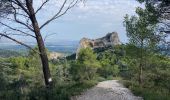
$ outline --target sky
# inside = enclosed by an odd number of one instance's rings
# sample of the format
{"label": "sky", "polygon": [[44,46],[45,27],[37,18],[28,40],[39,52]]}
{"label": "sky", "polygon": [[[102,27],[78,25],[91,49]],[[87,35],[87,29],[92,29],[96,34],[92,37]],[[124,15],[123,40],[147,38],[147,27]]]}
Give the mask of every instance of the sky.
{"label": "sky", "polygon": [[[136,0],[86,0],[86,2],[84,3],[78,3],[75,7],[70,10],[63,16],[49,24],[41,31],[44,37],[48,34],[56,33],[52,36],[47,38],[46,42],[68,41],[78,41],[82,38],[84,37],[88,38],[93,39],[105,36],[108,33],[113,32],[117,32],[122,43],[126,43],[128,40],[126,34],[125,28],[123,25],[124,16],[127,14],[131,15],[135,15],[135,11],[136,7],[141,6]],[[41,25],[45,21],[50,18],[53,14],[57,12],[58,9],[57,9],[60,5],[62,0],[50,0],[53,2],[49,2],[37,16],[39,24]],[[43,0],[37,0],[34,4],[35,7],[38,7],[39,5]],[[27,40],[32,41],[32,38]],[[56,1],[61,1],[59,2]]]}

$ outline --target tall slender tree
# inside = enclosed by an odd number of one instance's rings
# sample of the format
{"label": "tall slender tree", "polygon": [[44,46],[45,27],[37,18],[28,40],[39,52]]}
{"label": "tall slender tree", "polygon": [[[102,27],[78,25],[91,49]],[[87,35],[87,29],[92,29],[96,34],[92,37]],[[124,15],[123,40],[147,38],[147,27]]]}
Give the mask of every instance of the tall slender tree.
{"label": "tall slender tree", "polygon": [[149,46],[150,47],[156,45],[156,44],[159,40],[157,35],[155,31],[156,22],[153,20],[152,23],[148,20],[156,18],[155,17],[154,15],[148,15],[148,10],[143,9],[141,8],[137,8],[136,12],[138,15],[138,17],[134,16],[130,17],[130,19],[128,15],[126,15],[124,23],[125,27],[126,27],[127,35],[129,38],[130,44],[131,44],[137,47],[139,51],[138,52],[136,55],[139,62],[139,83],[142,87],[143,81],[143,69],[145,65],[144,63],[145,61],[145,57],[147,53],[146,52]]}
{"label": "tall slender tree", "polygon": [[[145,9],[149,10],[148,11],[148,15],[151,14],[149,15],[153,14],[154,15],[156,20],[157,20],[157,25],[158,25],[157,27],[158,31],[162,32],[163,34],[159,37],[161,37],[161,41],[160,44],[165,46],[163,48],[161,47],[159,48],[161,52],[162,51],[168,52],[170,48],[170,42],[169,38],[170,34],[170,0],[136,0],[139,1],[140,3],[144,3],[145,5]],[[152,21],[152,20],[153,19],[149,20]]]}

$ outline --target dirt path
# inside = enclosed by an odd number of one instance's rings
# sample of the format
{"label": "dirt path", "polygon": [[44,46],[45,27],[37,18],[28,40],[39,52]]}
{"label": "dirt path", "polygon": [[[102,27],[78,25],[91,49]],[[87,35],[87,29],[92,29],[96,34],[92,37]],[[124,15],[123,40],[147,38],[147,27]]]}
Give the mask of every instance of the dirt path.
{"label": "dirt path", "polygon": [[126,88],[116,80],[108,80],[110,81],[105,81],[101,82],[96,86],[91,89],[88,90],[83,93],[81,94],[83,95],[72,97],[71,100],[144,100],[140,97],[137,97],[132,94],[130,90]]}

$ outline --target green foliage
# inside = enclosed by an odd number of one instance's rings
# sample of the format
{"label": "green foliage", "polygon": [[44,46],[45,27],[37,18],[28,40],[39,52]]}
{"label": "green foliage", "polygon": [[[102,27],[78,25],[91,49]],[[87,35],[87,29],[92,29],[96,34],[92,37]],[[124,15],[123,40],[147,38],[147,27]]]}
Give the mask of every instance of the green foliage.
{"label": "green foliage", "polygon": [[81,49],[78,55],[78,57],[77,61],[71,63],[71,67],[70,72],[71,73],[74,80],[82,82],[84,80],[90,80],[94,78],[95,77],[95,73],[96,73],[98,67],[99,69],[100,65],[96,58],[97,58],[96,54],[94,54],[93,50],[89,48],[85,48],[87,49]]}
{"label": "green foliage", "polygon": [[124,23],[126,28],[127,34],[128,38],[129,36],[129,43],[134,46],[130,46],[131,50],[133,47],[133,51],[138,51],[134,53],[137,56],[134,56],[138,63],[137,68],[138,66],[138,74],[139,72],[138,81],[141,86],[142,86],[144,80],[143,75],[144,75],[143,70],[146,66],[146,64],[145,63],[147,58],[151,52],[156,46],[156,45],[159,41],[158,34],[159,33],[155,31],[157,22],[153,20],[154,21],[149,20],[153,17],[154,20],[154,14],[153,16],[148,14],[149,13],[148,9],[143,9],[139,7],[136,10],[136,12],[138,16],[132,16],[130,19],[128,15],[126,15]]}
{"label": "green foliage", "polygon": [[30,99],[33,100],[48,100],[46,99],[51,100],[70,100],[70,96],[71,97],[75,95],[78,95],[85,90],[85,89],[90,88],[95,85],[96,85],[97,82],[92,80],[88,81],[85,81],[82,83],[69,82],[69,83],[58,84],[57,87],[53,87],[53,88],[48,90],[44,88],[33,89],[31,93],[32,94],[29,94]]}
{"label": "green foliage", "polygon": [[[168,83],[170,82],[169,79],[169,74],[168,74],[170,71],[168,66],[170,66],[168,62],[170,61],[170,59],[155,52],[154,49],[158,44],[161,37],[157,37],[160,36],[160,35],[158,31],[156,31],[156,25],[158,22],[158,18],[157,13],[154,8],[151,5],[147,4],[146,9],[138,8],[137,7],[136,12],[138,15],[137,17],[135,16],[130,17],[126,15],[124,23],[126,28],[127,34],[128,38],[129,36],[130,43],[126,45],[125,49],[126,51],[126,56],[124,59],[125,62],[127,62],[128,69],[125,73],[124,71],[122,76],[127,80],[130,82],[125,84],[127,85],[128,83],[128,87],[132,89],[135,93],[138,93],[144,97],[144,99],[149,100],[155,100],[159,99],[164,96],[164,99],[167,100],[167,93],[169,96],[169,87]],[[157,93],[152,93],[153,91],[157,91]],[[142,81],[142,85],[139,86],[139,82],[140,84]],[[145,91],[148,90],[148,92]],[[142,86],[143,88],[140,87]]]}
{"label": "green foliage", "polygon": [[121,45],[119,46],[117,46],[105,49],[103,52],[99,52],[98,55],[97,59],[98,59],[101,65],[101,66],[98,70],[97,72],[100,73],[98,74],[105,78],[112,77],[117,77],[119,74],[122,69],[123,71],[123,65],[124,65],[122,60],[125,54],[125,52],[123,48],[125,46]]}
{"label": "green foliage", "polygon": [[93,51],[91,48],[84,48],[86,49],[81,49],[78,55],[78,57],[77,61],[81,63],[87,63],[87,64],[91,62],[91,63],[95,62],[97,55],[96,57],[96,53],[95,55]]}
{"label": "green foliage", "polygon": [[1,92],[0,98],[2,98],[5,100],[10,100],[12,99],[7,97],[9,96],[14,97],[13,100],[20,100],[26,97],[26,95],[30,93],[30,89],[28,88],[35,87],[39,87],[43,86],[43,77],[41,73],[42,73],[40,67],[41,69],[41,64],[39,58],[36,53],[28,53],[30,54],[26,57],[18,56],[20,57],[13,57],[4,59],[0,59],[3,61],[0,61],[1,64],[0,65],[2,69],[1,71],[0,69],[0,73],[1,73],[4,75],[0,78],[5,81],[0,86],[5,85],[5,89],[0,89],[0,94]]}
{"label": "green foliage", "polygon": [[6,88],[8,84],[9,78],[10,78],[8,74],[9,73],[11,73],[12,72],[10,67],[6,65],[9,65],[9,63],[4,63],[5,59],[0,59],[0,77],[1,75],[0,80],[0,85],[1,83],[0,88],[0,90],[4,90],[8,89]]}
{"label": "green foliage", "polygon": [[65,63],[56,66],[56,70],[55,68],[54,72],[51,73],[56,73],[54,75],[54,79],[56,79],[56,83],[61,84],[64,82],[68,82],[71,81],[70,69],[70,65],[69,62],[67,62],[66,58],[64,62]]}
{"label": "green foliage", "polygon": [[[27,57],[14,57],[10,58],[0,59],[0,85],[1,83],[0,90],[0,98],[3,98],[5,100],[11,100],[10,96],[15,100],[47,100],[45,99],[54,100],[69,100],[72,96],[80,94],[84,90],[93,86],[99,81],[109,80],[117,76],[122,76],[124,79],[129,80],[129,83],[126,83],[126,86],[133,90],[137,94],[142,95],[145,99],[149,99],[153,100],[157,97],[158,98],[168,98],[168,96],[170,89],[169,85],[170,81],[169,76],[170,78],[169,70],[170,72],[170,58],[151,52],[147,52],[149,56],[146,56],[145,62],[146,66],[143,70],[144,74],[144,80],[143,89],[139,88],[138,79],[139,68],[137,66],[139,65],[138,60],[138,56],[135,54],[141,49],[133,45],[119,45],[121,46],[116,46],[97,53],[94,53],[92,49],[88,48],[80,50],[80,52],[77,61],[69,61],[65,59],[58,63],[50,63],[50,69],[52,73],[53,83],[53,87],[49,89],[44,88],[44,84],[43,75],[41,71],[41,63],[39,57],[39,55],[31,51],[29,53]],[[156,94],[151,92],[156,91]],[[144,93],[145,90],[149,91]]]}
{"label": "green foliage", "polygon": [[166,9],[170,6],[170,1],[168,0],[136,0],[139,1],[141,3],[145,3],[145,8],[149,11],[148,14],[149,15],[153,16],[157,18],[157,23],[160,21],[169,19],[168,16],[169,15],[168,10],[170,9]]}
{"label": "green foliage", "polygon": [[3,58],[16,57],[25,55],[21,52],[14,51],[10,50],[6,50],[0,49],[0,57]]}
{"label": "green foliage", "polygon": [[[143,63],[145,64],[145,67],[143,69],[143,88],[140,87],[137,81],[138,81],[138,76],[139,70],[137,66],[139,65],[139,61],[138,63],[136,59],[137,56],[132,53],[136,51],[133,51],[134,46],[127,46],[126,51],[127,51],[126,60],[128,63],[128,69],[123,77],[125,78],[123,79],[129,80],[125,82],[125,85],[131,89],[134,93],[143,97],[147,100],[158,100],[161,98],[162,98],[161,100],[168,100],[170,92],[169,84],[170,82],[170,73],[169,75],[170,69],[170,61],[169,57],[164,56],[156,53],[150,52],[148,52],[147,56],[146,56],[144,61],[143,59]],[[135,48],[136,50],[136,47]],[[147,91],[149,92],[146,92]]]}
{"label": "green foliage", "polygon": [[[166,90],[170,91],[170,87],[169,84],[170,80],[170,76],[169,71],[170,73],[170,66],[169,68],[170,64],[170,59],[167,57],[165,57],[161,55],[156,54],[154,55],[149,58],[148,59],[146,63],[147,63],[146,73],[145,76],[146,74],[146,79],[147,81],[145,85],[147,86],[147,85],[151,87],[155,87],[154,86],[161,88],[168,89]],[[152,86],[151,84],[152,82]]]}
{"label": "green foliage", "polygon": [[122,81],[125,86],[132,90],[132,91],[135,95],[143,97],[144,100],[169,100],[170,96],[170,95],[167,91],[166,89],[160,89],[162,90],[158,89],[157,88],[159,87],[147,88],[142,88],[134,82],[132,81]]}
{"label": "green foliage", "polygon": [[138,17],[134,16],[133,15],[130,19],[128,15],[125,16],[125,19],[124,24],[126,28],[127,36],[129,37],[130,43],[138,47],[142,48],[150,46],[155,46],[153,45],[159,42],[158,40],[159,40],[157,36],[158,35],[155,31],[156,24],[157,24],[156,22],[152,22],[152,24],[149,20],[152,18],[148,15],[148,11],[144,9],[140,8],[137,8],[136,12],[138,15]]}

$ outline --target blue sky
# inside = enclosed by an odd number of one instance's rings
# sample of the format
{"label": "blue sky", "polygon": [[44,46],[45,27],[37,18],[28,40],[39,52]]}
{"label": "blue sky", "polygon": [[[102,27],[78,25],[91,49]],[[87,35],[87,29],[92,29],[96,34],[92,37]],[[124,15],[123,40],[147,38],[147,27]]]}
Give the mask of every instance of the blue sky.
{"label": "blue sky", "polygon": [[[125,14],[134,15],[136,7],[141,6],[139,3],[134,0],[88,0],[84,3],[86,4],[80,3],[75,7],[68,12],[67,13],[67,14],[56,20],[51,23],[42,30],[43,36],[47,34],[55,33],[57,34],[50,37],[45,41],[49,42],[66,41],[70,41],[79,40],[84,37],[90,38],[93,39],[104,36],[108,33],[111,32],[117,32],[120,38],[121,42],[125,43],[126,42],[128,41],[126,35],[125,29],[123,26],[123,21]],[[43,8],[43,12],[42,10],[37,17],[40,24],[41,24],[55,13],[60,3],[55,2],[53,1],[59,1],[57,0],[50,0],[54,2],[51,2],[50,2]],[[35,7],[38,7],[39,3],[41,3],[41,0],[36,0],[38,1],[34,3]]]}
{"label": "blue sky", "polygon": [[[86,1],[85,5],[80,3],[74,8],[70,10],[67,14],[60,18],[54,21],[46,27],[43,31],[45,33],[57,33],[57,34],[47,39],[49,40],[46,41],[65,40],[79,40],[83,37],[92,38],[96,38],[101,37],[110,32],[118,32],[120,39],[123,42],[127,42],[127,39],[125,29],[123,26],[123,21],[125,14],[134,15],[135,13],[135,8],[142,5],[139,4],[139,3],[134,0],[87,0],[87,3]],[[44,17],[40,20],[41,23],[41,20],[44,20]],[[53,11],[54,10],[50,11],[53,12]]]}

